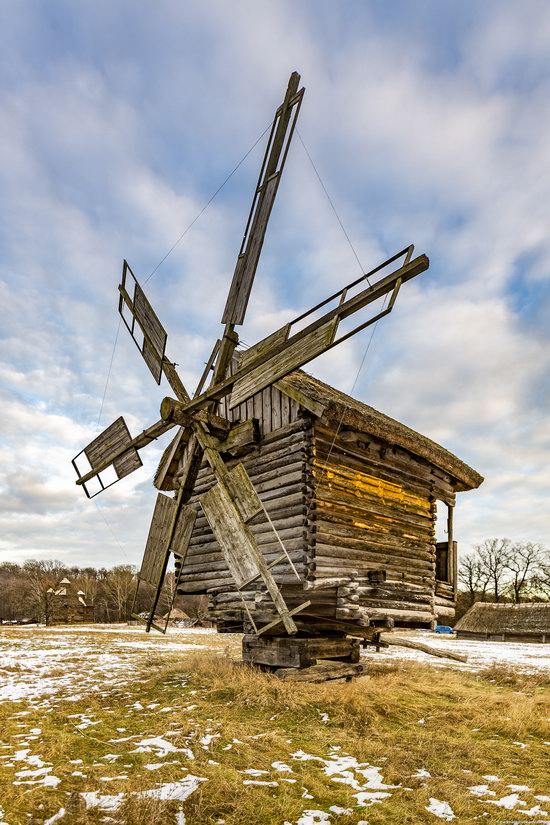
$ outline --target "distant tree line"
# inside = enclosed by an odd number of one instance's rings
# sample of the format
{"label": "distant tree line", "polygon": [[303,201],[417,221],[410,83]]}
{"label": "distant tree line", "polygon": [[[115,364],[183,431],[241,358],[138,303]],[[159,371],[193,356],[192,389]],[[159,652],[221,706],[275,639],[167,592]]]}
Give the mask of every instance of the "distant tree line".
{"label": "distant tree line", "polygon": [[[130,616],[137,580],[137,568],[131,565],[118,565],[109,569],[103,568],[68,566],[56,560],[29,560],[21,564],[5,562],[0,565],[0,621],[47,621],[51,607],[51,594],[47,593],[65,576],[84,593],[86,602],[94,605],[94,618],[96,622],[112,622],[127,621]],[[550,552],[541,544],[529,542],[513,542],[506,538],[494,538],[486,540],[461,559],[458,573],[459,587],[457,619],[476,601],[503,602],[550,601]],[[191,617],[204,616],[206,609],[206,598],[201,596],[176,597],[174,605],[183,609]],[[161,615],[169,609],[175,587],[174,572],[168,572],[165,578],[164,587],[157,611]],[[151,606],[151,589],[142,584],[134,607],[137,613],[148,612]]]}
{"label": "distant tree line", "polygon": [[[46,622],[50,614],[53,596],[48,591],[66,577],[84,594],[85,601],[94,606],[94,621],[99,622],[112,622],[127,621],[130,617],[137,581],[137,567],[130,565],[118,565],[109,569],[103,568],[68,566],[57,560],[29,560],[21,564],[5,562],[0,564],[0,621],[29,621]],[[184,609],[192,617],[204,614],[204,597],[176,597],[173,605]],[[161,614],[169,610],[175,586],[174,572],[167,572],[157,612]],[[146,585],[141,585],[135,607],[137,613],[150,611],[153,590]]]}
{"label": "distant tree line", "polygon": [[472,552],[463,557],[460,563],[458,572],[459,586],[462,591],[467,608],[477,601],[521,603],[527,601],[550,601],[550,552],[542,544],[530,542],[513,542],[506,538],[491,538],[473,548]]}

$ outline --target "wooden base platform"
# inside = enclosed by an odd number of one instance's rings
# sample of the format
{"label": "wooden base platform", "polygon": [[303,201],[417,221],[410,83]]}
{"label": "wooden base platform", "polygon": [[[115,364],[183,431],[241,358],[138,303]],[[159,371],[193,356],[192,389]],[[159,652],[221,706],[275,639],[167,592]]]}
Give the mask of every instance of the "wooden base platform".
{"label": "wooden base platform", "polygon": [[245,635],[243,639],[243,661],[252,664],[265,667],[272,670],[313,668],[320,660],[332,663],[338,662],[353,665],[359,663],[360,651],[360,640],[342,635],[310,637],[282,636],[265,636]]}
{"label": "wooden base platform", "polygon": [[367,669],[365,664],[359,663],[348,663],[331,660],[320,660],[314,665],[302,669],[296,668],[280,668],[274,671],[276,677],[284,681],[321,683],[328,680],[351,681],[352,678],[365,675]]}

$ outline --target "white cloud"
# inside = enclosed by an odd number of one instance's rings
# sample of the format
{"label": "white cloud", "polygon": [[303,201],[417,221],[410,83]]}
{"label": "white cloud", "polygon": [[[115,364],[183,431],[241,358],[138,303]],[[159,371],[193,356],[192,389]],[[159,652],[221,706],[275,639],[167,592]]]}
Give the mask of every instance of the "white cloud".
{"label": "white cloud", "polygon": [[[460,25],[437,3],[428,15],[438,24],[411,37],[406,21],[381,19],[374,6],[352,5],[345,21],[332,5],[261,4],[242,1],[233,4],[164,2],[135,16],[133,5],[66,4],[66,30],[45,27],[41,7],[17,7],[10,18],[6,57],[10,68],[2,88],[0,167],[4,221],[1,232],[0,299],[9,310],[3,317],[0,382],[5,394],[2,422],[2,523],[5,559],[45,554],[80,562],[138,561],[155,497],[150,481],[162,444],[142,452],[147,466],[97,499],[115,539],[97,509],[74,485],[70,460],[94,435],[116,328],[117,278],[124,255],[142,282],[268,122],[292,68],[300,70],[307,89],[299,128],[366,268],[412,241],[432,258],[431,270],[403,288],[393,315],[379,323],[355,395],[441,441],[488,477],[481,490],[463,496],[457,519],[463,546],[498,533],[550,543],[548,514],[550,437],[547,410],[550,381],[547,326],[550,181],[546,173],[550,126],[548,66],[550,15],[540,4],[496,4],[471,12],[476,25]],[[359,268],[300,144],[295,138],[268,234],[242,337],[252,343],[356,277]],[[168,354],[181,364],[182,378],[193,389],[216,336],[262,152],[258,147],[145,288],[168,331]],[[125,329],[121,328],[100,427],[124,414],[134,434],[155,420],[166,386],[157,389]],[[370,334],[369,330],[314,362],[315,373],[344,390],[351,390]],[[453,59],[441,56],[437,27],[456,42]],[[22,59],[20,45],[26,39],[34,48]]]}

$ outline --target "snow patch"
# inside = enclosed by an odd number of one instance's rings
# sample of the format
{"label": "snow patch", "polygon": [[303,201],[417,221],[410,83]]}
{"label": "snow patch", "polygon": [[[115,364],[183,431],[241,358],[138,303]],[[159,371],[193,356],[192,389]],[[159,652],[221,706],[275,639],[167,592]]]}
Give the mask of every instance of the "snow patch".
{"label": "snow patch", "polygon": [[455,819],[455,815],[451,807],[448,802],[436,799],[437,798],[430,798],[428,807],[426,805],[426,810],[437,817],[446,821],[451,821]]}

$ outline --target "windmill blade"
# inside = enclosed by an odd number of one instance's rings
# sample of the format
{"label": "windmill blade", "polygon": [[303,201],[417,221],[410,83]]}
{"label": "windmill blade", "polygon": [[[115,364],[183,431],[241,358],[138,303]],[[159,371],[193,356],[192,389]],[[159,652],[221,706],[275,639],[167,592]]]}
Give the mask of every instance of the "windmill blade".
{"label": "windmill blade", "polygon": [[[79,477],[79,481],[89,499],[93,497],[143,465],[136,448],[132,445],[132,439],[124,418],[120,417],[107,428],[78,454],[72,461],[74,467]],[[80,473],[79,463],[82,467],[81,456],[85,456],[92,471],[85,476]],[[115,478],[108,481],[100,474],[112,465],[114,470]],[[99,487],[96,492],[92,492],[88,487],[86,482],[90,481],[96,477]]]}
{"label": "windmill blade", "polygon": [[[429,267],[429,261],[426,255],[420,255],[411,260],[413,247],[410,246],[390,258],[365,275],[346,286],[252,347],[244,353],[240,353],[240,362],[236,371],[212,384],[205,392],[185,404],[168,398],[162,404],[174,415],[187,415],[231,394],[229,406],[231,410],[258,392],[324,352],[347,339],[391,312],[402,284],[419,275]],[[370,317],[350,331],[337,337],[337,332],[340,321],[353,315],[389,293],[390,299],[386,308]],[[385,277],[348,299],[348,292],[379,271],[404,256],[404,263]],[[318,311],[330,303],[337,303],[335,307],[292,335],[292,328],[318,313]]]}
{"label": "windmill blade", "polygon": [[[142,466],[138,451],[176,425],[172,422],[158,421],[135,438],[131,437],[124,418],[120,417],[71,460],[78,477],[76,484],[82,486],[88,498],[93,497]],[[88,483],[95,479],[98,486],[95,492],[88,488]],[[114,469],[109,478],[103,475],[110,466]]]}
{"label": "windmill blade", "polygon": [[[233,409],[257,393],[373,323],[391,312],[400,289],[401,285],[427,269],[429,265],[427,257],[422,255],[411,261],[412,247],[409,247],[386,261],[370,273],[353,282],[241,354],[238,370],[232,377],[234,381],[229,407]],[[338,326],[342,320],[356,313],[387,294],[391,296],[387,306],[350,331],[337,338]],[[383,279],[346,301],[347,293],[371,275],[405,255],[405,263]],[[336,306],[292,335],[292,327],[312,317],[324,306],[336,302]]]}
{"label": "windmill blade", "polygon": [[119,287],[119,313],[144,359],[157,384],[161,384],[161,379],[164,374],[177,397],[181,401],[189,401],[189,396],[176,370],[175,365],[166,358],[165,352],[166,348],[167,334],[165,330],[144,293],[127,261],[123,262],[122,281]]}
{"label": "windmill blade", "polygon": [[[145,582],[153,588],[153,596],[148,618],[145,620],[147,632],[152,627],[162,632],[166,632],[166,626],[163,628],[154,622],[155,613],[161,593],[171,551],[184,562],[197,515],[197,508],[182,504],[181,496],[174,498],[158,493],[143,558],[138,578],[134,600],[135,605],[141,583]],[[134,614],[132,608],[132,616],[142,621],[142,616]]]}
{"label": "windmill blade", "polygon": [[290,560],[285,550],[279,558],[269,564],[265,560],[247,523],[264,508],[243,465],[239,465],[222,475],[215,472],[218,478],[218,482],[200,497],[200,503],[226,562],[237,589],[241,591],[258,579],[262,578],[280,618],[258,630],[243,598],[243,603],[251,621],[258,634],[281,622],[289,635],[293,635],[298,631],[292,616],[310,605],[309,600],[290,611],[269,568],[286,560]]}
{"label": "windmill blade", "polygon": [[222,320],[223,324],[240,325],[244,322],[245,314],[261,252],[268,223],[293,134],[304,92],[304,88],[298,91],[300,75],[294,71],[290,77],[287,90],[283,102],[276,111],[244,235]]}

